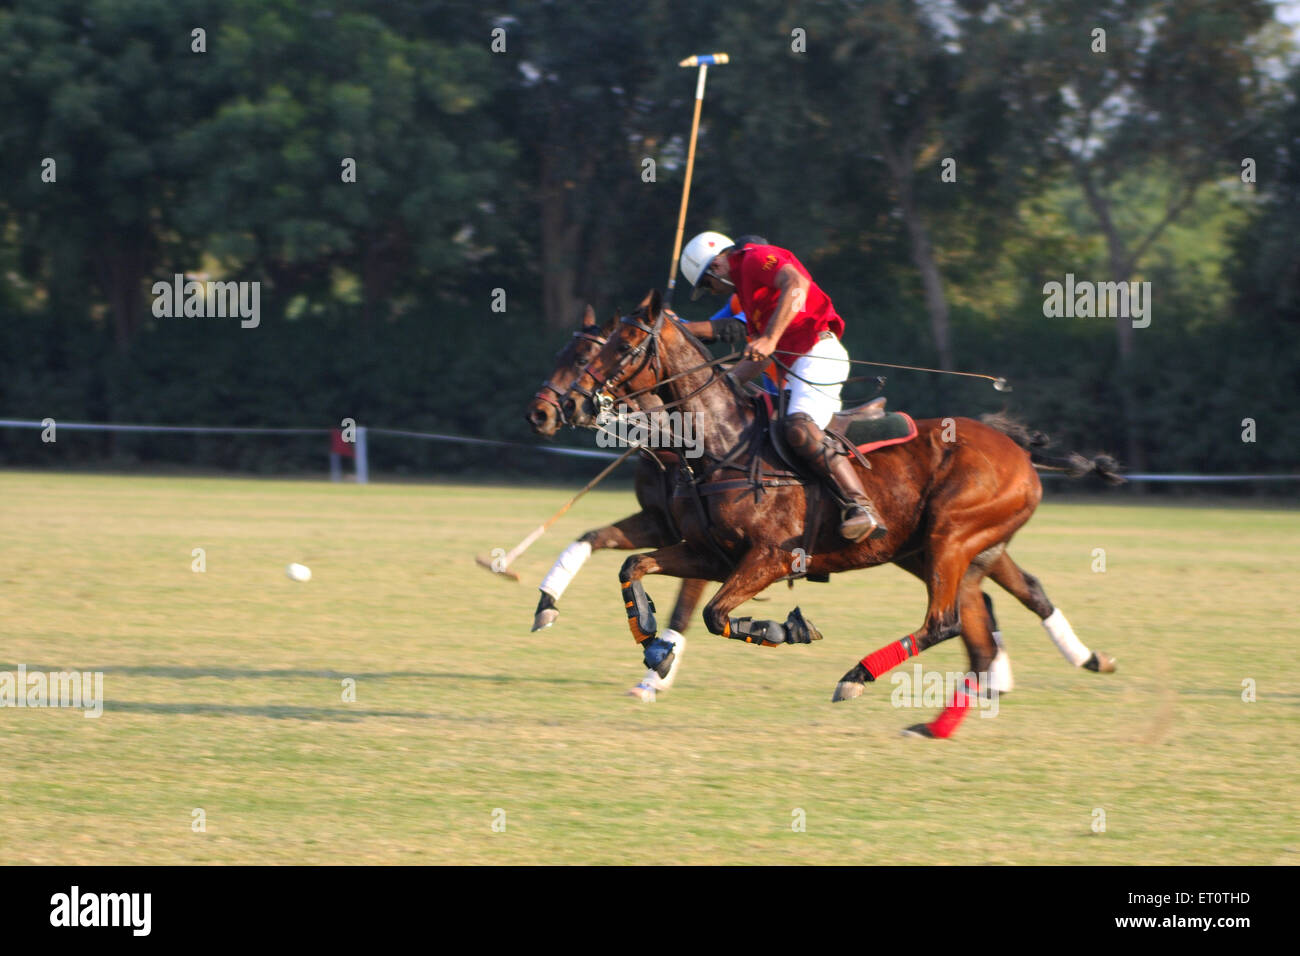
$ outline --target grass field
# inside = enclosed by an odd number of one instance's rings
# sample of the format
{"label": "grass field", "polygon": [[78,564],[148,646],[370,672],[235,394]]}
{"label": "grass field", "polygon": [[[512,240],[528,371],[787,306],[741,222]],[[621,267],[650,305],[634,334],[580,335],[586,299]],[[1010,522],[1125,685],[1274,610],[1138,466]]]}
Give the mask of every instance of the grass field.
{"label": "grass field", "polygon": [[[618,553],[597,553],[564,597],[559,625],[540,635],[529,634],[536,584],[562,546],[582,531],[633,510],[629,492],[593,492],[518,562],[522,585],[476,568],[472,555],[512,545],[567,498],[572,490],[453,485],[412,486],[0,473],[0,671],[102,670],[106,702],[99,720],[70,709],[0,709],[5,765],[0,775],[0,858],[9,863],[1058,863],[1079,864],[1300,863],[1296,601],[1300,571],[1300,513],[1284,510],[1047,503],[1013,544],[1012,554],[1039,577],[1085,642],[1119,657],[1119,673],[1099,676],[1069,667],[1032,615],[991,585],[1018,683],[992,720],[972,715],[952,741],[900,738],[899,729],[933,713],[891,707],[888,681],[851,703],[830,704],[834,682],[859,656],[918,627],[925,606],[922,586],[892,567],[779,590],[741,612],[780,618],[797,602],[827,636],[819,645],[766,649],[713,637],[693,624],[677,688],[648,705],[621,695],[643,672],[617,593]],[[919,657],[927,669],[965,669],[959,640]],[[648,580],[665,621],[677,582]],[[313,581],[295,584],[282,570],[292,560],[311,565]],[[192,571],[192,549],[206,549],[206,572]],[[1105,548],[1106,572],[1093,572],[1094,548]],[[1244,679],[1256,681],[1256,702],[1242,701]],[[346,678],[356,680],[356,702],[342,700]],[[207,831],[193,831],[193,810],[203,809]],[[1105,810],[1105,833],[1094,832],[1095,809]]]}

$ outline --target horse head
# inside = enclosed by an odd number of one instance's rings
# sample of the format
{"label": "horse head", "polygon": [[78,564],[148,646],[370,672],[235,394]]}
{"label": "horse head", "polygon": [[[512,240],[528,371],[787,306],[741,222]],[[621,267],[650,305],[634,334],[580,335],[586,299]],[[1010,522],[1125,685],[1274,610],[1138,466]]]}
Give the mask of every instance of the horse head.
{"label": "horse head", "polygon": [[617,322],[617,315],[604,326],[598,325],[593,308],[589,304],[585,309],[581,325],[555,357],[555,367],[526,407],[526,418],[536,434],[551,438],[567,422],[560,403],[567,390],[604,344]]}
{"label": "horse head", "polygon": [[660,355],[663,345],[661,338],[667,317],[659,290],[652,290],[632,313],[620,317],[603,345],[570,384],[560,403],[563,417],[576,426],[593,427],[600,408],[609,409],[616,398],[635,405],[659,404],[660,400],[653,394],[662,377]]}

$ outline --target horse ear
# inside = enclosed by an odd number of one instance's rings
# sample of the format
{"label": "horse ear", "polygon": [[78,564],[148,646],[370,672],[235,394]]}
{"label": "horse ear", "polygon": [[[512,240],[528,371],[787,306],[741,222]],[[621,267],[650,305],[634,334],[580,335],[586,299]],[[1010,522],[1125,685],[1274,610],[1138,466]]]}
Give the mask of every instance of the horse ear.
{"label": "horse ear", "polygon": [[651,291],[647,298],[648,302],[648,314],[650,319],[657,320],[662,310],[662,297],[660,291],[656,288]]}
{"label": "horse ear", "polygon": [[596,325],[596,318],[594,310],[592,306],[588,304],[584,311],[582,322],[583,328],[589,328]]}

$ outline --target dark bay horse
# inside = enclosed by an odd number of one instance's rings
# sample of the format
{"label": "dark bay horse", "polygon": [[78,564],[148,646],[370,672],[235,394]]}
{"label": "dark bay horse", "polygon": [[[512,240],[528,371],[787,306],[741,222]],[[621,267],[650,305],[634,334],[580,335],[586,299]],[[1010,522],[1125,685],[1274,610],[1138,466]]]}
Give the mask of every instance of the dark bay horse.
{"label": "dark bay horse", "polygon": [[653,395],[658,404],[693,415],[704,444],[703,460],[677,486],[667,508],[683,540],[628,559],[619,573],[632,636],[644,647],[647,666],[657,670],[672,660],[672,646],[660,641],[641,579],[649,573],[724,582],[703,612],[709,632],[768,646],[817,640],[821,636],[796,607],[783,623],[730,617],[732,611],[776,581],[793,573],[798,549],[805,573],[833,573],[892,562],[922,579],[930,600],[921,628],[857,662],[838,682],[833,700],[853,698],[889,668],[939,642],[961,635],[974,673],[988,673],[998,651],[980,584],[989,575],[1041,617],[1051,637],[1071,662],[1095,671],[1113,670],[1111,658],[1088,652],[1033,578],[1011,562],[1005,546],[1039,504],[1042,489],[1034,466],[1094,472],[1120,482],[1108,458],[1049,459],[1025,449],[1029,435],[1005,422],[1002,429],[966,418],[920,420],[916,439],[874,452],[861,475],[891,532],[883,539],[849,543],[837,537],[836,504],[813,486],[791,478],[789,466],[761,436],[760,411],[745,392],[717,370],[706,350],[674,322],[666,322],[658,292],[652,292],[634,314],[624,317],[559,403],[565,420],[590,427],[615,399],[630,401]]}
{"label": "dark bay horse", "polygon": [[[587,531],[564,550],[539,588],[541,592],[534,617],[533,632],[553,625],[559,617],[558,600],[592,552],[604,549],[637,550],[667,546],[681,540],[667,507],[675,477],[675,455],[661,455],[659,462],[642,452],[634,480],[634,493],[641,510],[612,524]],[[529,403],[525,415],[536,434],[552,438],[566,422],[559,403],[568,388],[604,344],[617,325],[617,316],[603,326],[598,324],[592,307],[587,305],[579,328],[556,356],[556,366]],[[673,684],[685,634],[708,582],[702,579],[684,579],[665,636],[678,647],[669,670],[662,674],[652,668],[628,693],[648,703]]]}

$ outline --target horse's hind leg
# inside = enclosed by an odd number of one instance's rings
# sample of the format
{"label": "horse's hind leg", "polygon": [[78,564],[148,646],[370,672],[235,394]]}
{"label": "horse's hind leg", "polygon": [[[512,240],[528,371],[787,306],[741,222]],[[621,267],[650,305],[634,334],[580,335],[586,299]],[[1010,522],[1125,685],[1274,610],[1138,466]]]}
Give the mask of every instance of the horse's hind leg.
{"label": "horse's hind leg", "polygon": [[1039,580],[1019,567],[1005,551],[989,568],[989,577],[1014,596],[1024,605],[1038,615],[1051,640],[1070,663],[1095,672],[1106,673],[1115,672],[1116,666],[1114,658],[1104,652],[1092,651],[1079,640],[1063,614],[1047,597]]}
{"label": "horse's hind leg", "polygon": [[867,682],[872,682],[894,666],[936,644],[959,635],[962,629],[958,599],[958,591],[969,562],[955,546],[927,554],[922,575],[930,597],[925,620],[920,629],[866,656],[840,678],[831,700],[837,702],[861,696]]}
{"label": "horse's hind leg", "polygon": [[975,702],[981,707],[996,707],[996,689],[992,687],[993,665],[999,650],[993,635],[993,624],[990,612],[991,604],[979,589],[986,570],[977,560],[966,572],[959,588],[958,597],[962,639],[968,653],[969,671],[965,674],[949,675],[945,682],[945,690],[949,696],[944,709],[934,720],[907,728],[905,734],[933,738],[946,738],[952,735]]}
{"label": "horse's hind leg", "polygon": [[[854,698],[863,692],[865,685],[893,667],[933,645],[958,635],[962,631],[959,597],[968,569],[975,566],[981,579],[995,558],[1004,551],[1006,542],[1027,519],[1032,507],[1027,508],[1013,489],[1000,498],[983,499],[966,487],[956,486],[945,501],[930,505],[942,518],[931,526],[924,555],[922,577],[926,584],[929,600],[926,617],[921,629],[866,656],[840,678],[832,698],[833,702]],[[961,508],[954,506],[965,496],[971,504]],[[981,600],[978,608],[982,615],[984,609]],[[974,592],[978,598],[978,579]]]}
{"label": "horse's hind leg", "polygon": [[644,510],[613,524],[589,531],[573,542],[563,551],[539,586],[540,595],[532,628],[534,632],[553,625],[559,616],[558,602],[571,582],[594,551],[605,549],[630,550],[663,546],[670,543],[666,527],[662,519],[652,511]]}
{"label": "horse's hind leg", "polygon": [[1001,694],[1010,692],[1014,687],[1010,657],[1004,643],[994,610],[992,598],[986,593],[981,591],[991,635],[997,647],[997,652],[990,669],[989,683],[991,688]]}
{"label": "horse's hind leg", "polygon": [[702,579],[686,579],[682,583],[668,629],[663,632],[662,638],[675,646],[674,655],[666,676],[661,677],[656,670],[648,668],[642,680],[629,691],[629,695],[646,702],[654,702],[658,693],[671,688],[679,670],[686,642],[684,635],[708,581]]}

